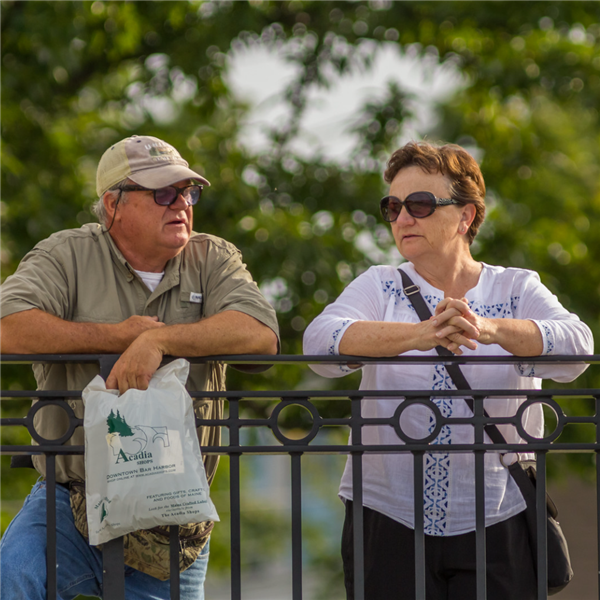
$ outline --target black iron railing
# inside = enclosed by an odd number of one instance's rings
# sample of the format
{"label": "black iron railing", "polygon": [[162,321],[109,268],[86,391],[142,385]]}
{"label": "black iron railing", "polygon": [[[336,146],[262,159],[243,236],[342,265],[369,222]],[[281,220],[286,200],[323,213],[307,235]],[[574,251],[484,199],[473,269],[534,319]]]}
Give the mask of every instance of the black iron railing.
{"label": "black iron railing", "polygon": [[[426,391],[426,398],[423,390],[369,391],[293,390],[206,392],[191,393],[193,397],[227,401],[228,409],[226,418],[211,420],[197,419],[197,426],[217,426],[228,430],[228,444],[202,447],[203,454],[229,455],[230,462],[231,599],[238,600],[242,597],[241,568],[240,456],[252,454],[285,454],[290,456],[291,466],[292,569],[292,600],[302,600],[302,533],[301,524],[302,456],[310,454],[350,454],[353,466],[355,591],[356,600],[364,599],[364,573],[362,497],[362,456],[367,453],[403,452],[413,454],[414,465],[416,598],[425,599],[423,500],[424,454],[430,452],[470,452],[475,453],[477,586],[477,600],[486,599],[485,561],[484,468],[484,452],[534,452],[537,460],[537,500],[542,524],[546,508],[546,460],[548,452],[582,452],[597,453],[600,449],[600,389],[567,388],[563,389],[524,390],[472,390],[468,395],[474,399],[474,416],[467,418],[444,417],[429,397],[465,397],[465,391],[453,390]],[[41,400],[23,417],[1,419],[1,426],[25,426],[39,445],[2,445],[1,453],[21,457],[45,454],[47,469],[47,531],[48,599],[56,600],[55,457],[61,454],[83,454],[84,447],[62,445],[83,422],[76,418],[64,399],[81,398],[80,392],[69,390],[38,391],[30,390],[2,390],[2,400],[37,397]],[[193,363],[220,361],[230,364],[309,364],[324,363],[347,364],[512,364],[521,361],[512,357],[399,357],[390,359],[338,356],[333,357],[315,356],[220,356],[188,359]],[[512,416],[499,418],[484,417],[483,399],[490,396],[526,397],[525,405],[540,403],[552,409],[557,417],[555,429],[542,438],[534,438],[525,431],[521,421],[522,409]],[[104,597],[113,600],[124,600],[123,553],[122,538],[104,545]],[[5,355],[0,360],[5,364],[56,363],[96,363],[105,378],[118,357],[112,355]],[[400,416],[404,406],[415,403],[427,405],[436,419],[433,433],[426,438],[415,440],[402,431]],[[69,416],[69,429],[61,438],[54,440],[44,439],[33,427],[34,412],[49,404],[61,406]],[[311,423],[302,439],[291,438],[280,424],[280,413],[289,406],[300,406],[308,411]],[[475,444],[430,444],[442,425],[467,424],[473,427]],[[361,402],[376,397],[405,398],[392,417],[374,419],[361,416]],[[483,444],[486,423],[513,424],[526,444]],[[370,425],[388,425],[394,428],[401,442],[397,445],[367,445],[362,443],[362,428]],[[538,531],[538,600],[547,599],[546,529],[542,526]],[[274,445],[244,444],[240,433],[244,427],[259,427],[270,429],[279,443]],[[322,417],[314,401],[349,399],[351,407],[350,414],[340,418]],[[171,599],[178,600],[179,594],[178,543],[178,527],[171,527]],[[586,425],[595,427],[594,441],[565,443],[558,439],[566,426]],[[247,400],[278,401],[268,417],[243,418],[240,403]],[[319,432],[328,426],[346,427],[351,434],[349,444],[324,444],[316,439]],[[584,399],[595,408],[592,416],[568,416],[558,402],[565,399]],[[527,358],[528,364],[585,362],[593,365],[600,364],[600,356]],[[596,461],[598,495],[600,499],[600,461]],[[600,503],[596,505],[600,517]]]}

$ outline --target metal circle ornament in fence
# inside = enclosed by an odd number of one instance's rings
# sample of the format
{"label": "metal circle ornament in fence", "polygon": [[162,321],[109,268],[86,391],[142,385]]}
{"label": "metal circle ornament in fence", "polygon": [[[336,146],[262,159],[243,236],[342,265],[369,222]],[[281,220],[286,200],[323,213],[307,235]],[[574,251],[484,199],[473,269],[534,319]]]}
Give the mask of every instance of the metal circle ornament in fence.
{"label": "metal circle ornament in fence", "polygon": [[[550,397],[529,398],[520,405],[516,413],[516,425],[519,436],[527,442],[545,442],[547,443],[555,441],[562,433],[566,422],[566,416],[563,412],[561,407],[555,400]],[[555,414],[557,421],[555,429],[548,435],[540,438],[533,436],[527,432],[523,423],[523,419],[525,415],[526,410],[536,404],[546,405],[551,408]]]}
{"label": "metal circle ornament in fence", "polygon": [[[284,445],[300,445],[307,444],[315,438],[319,430],[321,418],[315,406],[309,401],[301,399],[293,399],[291,400],[283,400],[275,406],[270,418],[270,426],[276,438]],[[299,406],[310,414],[311,420],[311,425],[309,433],[302,438],[296,439],[292,438],[284,434],[279,423],[279,417],[284,410],[294,406]]]}
{"label": "metal circle ornament in fence", "polygon": [[[77,418],[73,410],[65,400],[40,400],[31,406],[25,419],[27,428],[33,439],[41,445],[51,445],[55,446],[62,445],[72,437],[75,429],[80,423],[80,419]],[[52,407],[55,406],[65,412],[68,423],[65,433],[57,438],[47,438],[41,435],[35,428],[34,419],[38,411]]]}
{"label": "metal circle ornament in fence", "polygon": [[[406,443],[421,443],[426,444],[434,441],[440,432],[443,425],[443,417],[437,405],[428,398],[416,398],[412,399],[407,399],[401,402],[397,408],[392,418],[392,423],[398,437]],[[423,406],[431,413],[430,422],[429,434],[420,438],[413,437],[403,430],[401,419],[403,412],[409,410],[417,405]]]}

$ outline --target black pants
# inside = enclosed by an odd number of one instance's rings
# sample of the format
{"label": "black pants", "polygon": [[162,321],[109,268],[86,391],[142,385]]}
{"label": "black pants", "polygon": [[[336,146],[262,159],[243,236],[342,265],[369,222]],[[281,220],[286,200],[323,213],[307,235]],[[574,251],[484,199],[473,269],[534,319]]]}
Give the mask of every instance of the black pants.
{"label": "black pants", "polygon": [[[365,577],[365,600],[415,600],[415,589],[414,531],[376,511],[363,507],[364,529]],[[537,596],[537,583],[524,513],[520,514],[486,529],[487,600],[535,600]],[[476,600],[476,543],[475,532],[461,535],[438,537],[425,535],[426,596],[428,600]],[[353,529],[352,502],[346,501],[346,515],[342,537],[342,551],[347,599],[354,600]]]}

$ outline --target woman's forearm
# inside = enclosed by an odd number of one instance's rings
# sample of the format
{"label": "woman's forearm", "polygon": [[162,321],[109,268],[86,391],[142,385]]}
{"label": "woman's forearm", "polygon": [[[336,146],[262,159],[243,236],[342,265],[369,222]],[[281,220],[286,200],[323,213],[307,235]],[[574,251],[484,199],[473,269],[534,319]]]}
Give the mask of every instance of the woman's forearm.
{"label": "woman's forearm", "polygon": [[417,328],[419,324],[370,321],[357,321],[347,328],[339,345],[339,353],[345,355],[382,357],[395,356],[416,348]]}
{"label": "woman's forearm", "polygon": [[487,319],[486,325],[477,341],[484,344],[498,344],[506,351],[516,356],[538,356],[542,354],[544,346],[541,333],[537,325],[532,320],[512,319]]}

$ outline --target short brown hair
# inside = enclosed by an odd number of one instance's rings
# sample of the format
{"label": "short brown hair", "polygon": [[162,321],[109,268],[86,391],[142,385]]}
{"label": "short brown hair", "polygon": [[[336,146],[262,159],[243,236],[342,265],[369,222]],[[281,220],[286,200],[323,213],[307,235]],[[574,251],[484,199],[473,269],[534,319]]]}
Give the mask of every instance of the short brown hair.
{"label": "short brown hair", "polygon": [[417,166],[428,173],[440,173],[451,180],[451,196],[463,204],[473,204],[476,209],[476,214],[467,234],[469,243],[472,243],[485,217],[485,197],[486,189],[482,173],[475,159],[463,148],[454,144],[435,145],[425,142],[416,142],[412,141],[394,152],[388,162],[384,175],[384,180],[390,185],[401,169],[411,166]]}

